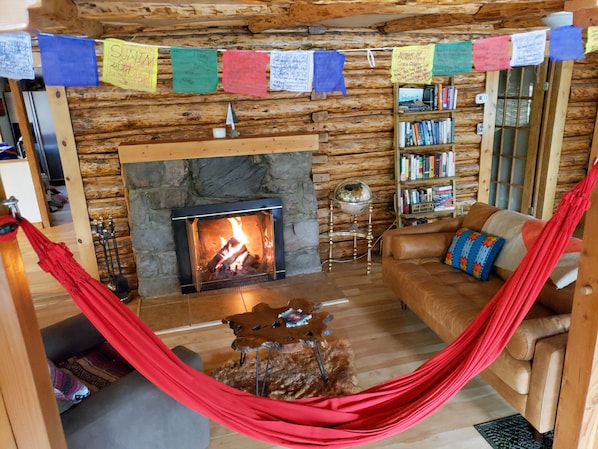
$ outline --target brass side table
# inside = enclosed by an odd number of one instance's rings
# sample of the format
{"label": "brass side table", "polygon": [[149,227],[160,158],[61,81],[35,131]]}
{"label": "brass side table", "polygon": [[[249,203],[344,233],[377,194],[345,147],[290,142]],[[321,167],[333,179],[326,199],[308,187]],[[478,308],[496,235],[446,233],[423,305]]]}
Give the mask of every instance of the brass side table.
{"label": "brass side table", "polygon": [[[358,239],[367,239],[367,256],[366,273],[368,276],[371,272],[371,253],[373,240],[372,227],[372,218],[373,206],[371,200],[363,203],[348,203],[349,211],[343,211],[342,207],[347,205],[347,203],[341,204],[342,202],[332,197],[331,196],[330,202],[329,233],[328,231],[329,242],[328,272],[332,271],[333,255],[333,248],[334,242],[344,238],[349,237],[353,239],[353,260],[357,260],[357,243]],[[353,216],[353,222],[349,228],[342,230],[334,230],[335,212],[335,207],[339,209],[341,213],[349,214]],[[358,225],[357,216],[367,211],[368,215],[368,221],[367,230],[361,230]]]}

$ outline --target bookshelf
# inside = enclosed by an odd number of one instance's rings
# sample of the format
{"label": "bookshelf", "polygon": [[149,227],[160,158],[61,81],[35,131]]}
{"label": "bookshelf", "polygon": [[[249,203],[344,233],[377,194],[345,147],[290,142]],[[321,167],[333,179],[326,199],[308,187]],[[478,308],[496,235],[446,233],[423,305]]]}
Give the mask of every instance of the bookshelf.
{"label": "bookshelf", "polygon": [[396,221],[399,227],[421,224],[456,215],[455,193],[456,189],[454,127],[457,90],[453,85],[443,86],[438,83],[424,86],[408,86],[394,85],[394,112],[395,130],[394,143],[396,195],[395,199]]}

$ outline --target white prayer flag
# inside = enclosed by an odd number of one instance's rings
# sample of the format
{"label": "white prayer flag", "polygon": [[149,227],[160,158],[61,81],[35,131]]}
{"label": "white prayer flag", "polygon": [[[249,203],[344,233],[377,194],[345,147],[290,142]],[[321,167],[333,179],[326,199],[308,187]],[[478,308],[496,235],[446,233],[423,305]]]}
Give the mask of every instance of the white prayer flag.
{"label": "white prayer flag", "polygon": [[3,77],[16,80],[27,79],[34,79],[35,75],[33,65],[31,35],[27,32],[16,32],[12,33],[0,33],[0,77]]}
{"label": "white prayer flag", "polygon": [[517,34],[511,36],[512,46],[512,54],[510,64],[513,67],[517,66],[538,65],[544,62],[546,45],[546,30],[541,30]]}
{"label": "white prayer flag", "polygon": [[270,57],[270,90],[285,90],[295,92],[311,92],[313,84],[313,51],[303,51],[299,50],[287,51],[272,50]]}

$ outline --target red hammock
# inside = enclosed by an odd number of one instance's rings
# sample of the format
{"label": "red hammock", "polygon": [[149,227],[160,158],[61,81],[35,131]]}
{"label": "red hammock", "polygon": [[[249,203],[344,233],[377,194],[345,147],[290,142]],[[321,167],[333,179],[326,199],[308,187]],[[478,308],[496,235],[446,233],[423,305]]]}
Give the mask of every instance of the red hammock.
{"label": "red hammock", "polygon": [[26,220],[22,220],[21,225],[40,259],[39,265],[62,283],[82,311],[115,348],[140,372],[159,388],[190,408],[240,433],[275,444],[291,447],[318,447],[343,448],[365,444],[406,430],[421,421],[443,405],[471,379],[491,364],[503,349],[525,316],[558,261],[582,215],[589,208],[589,196],[598,176],[598,166],[594,165],[588,176],[563,197],[560,206],[517,269],[495,296],[458,338],[412,373],[388,381],[357,394],[335,398],[309,398],[291,401],[274,400],[239,391],[190,368],[179,360],[149,328],[103,284],[86,273],[74,259],[66,245],[53,243]]}

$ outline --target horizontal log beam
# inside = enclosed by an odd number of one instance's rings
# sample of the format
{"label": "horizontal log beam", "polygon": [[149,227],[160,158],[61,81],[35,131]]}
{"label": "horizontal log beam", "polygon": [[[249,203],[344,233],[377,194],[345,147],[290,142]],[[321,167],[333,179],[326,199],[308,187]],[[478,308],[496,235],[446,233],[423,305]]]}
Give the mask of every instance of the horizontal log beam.
{"label": "horizontal log beam", "polygon": [[[317,24],[326,20],[355,16],[356,15],[376,12],[380,9],[380,4],[372,3],[352,2],[350,3],[339,3],[326,5],[299,3],[291,4],[288,15],[268,16],[264,16],[251,20],[248,27],[250,31],[256,33],[270,29],[293,27],[304,25]],[[399,0],[396,4],[404,4],[407,0]]]}
{"label": "horizontal log beam", "polygon": [[226,139],[219,139],[200,141],[170,142],[124,145],[120,145],[118,149],[119,158],[121,163],[149,162],[157,161],[189,159],[199,158],[281,153],[309,151],[317,151],[319,144],[318,134],[308,134],[306,135],[298,135]]}
{"label": "horizontal log beam", "polygon": [[40,7],[38,3],[33,7],[29,8],[29,14],[30,28],[36,28],[42,30],[55,26],[65,28],[69,33],[92,37],[100,37],[103,33],[103,26],[99,21],[80,19],[77,7],[71,0],[43,0]]}

